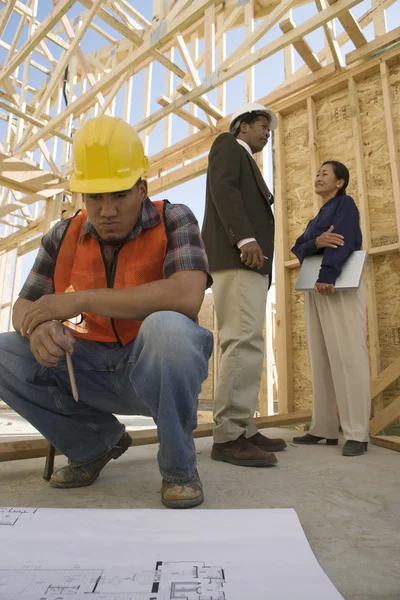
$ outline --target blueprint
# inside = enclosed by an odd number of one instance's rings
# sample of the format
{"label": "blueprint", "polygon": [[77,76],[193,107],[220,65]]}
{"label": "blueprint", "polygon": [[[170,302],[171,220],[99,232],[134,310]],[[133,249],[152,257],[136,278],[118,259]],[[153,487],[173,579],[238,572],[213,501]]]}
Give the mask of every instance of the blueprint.
{"label": "blueprint", "polygon": [[6,507],[0,509],[0,600],[264,600],[312,599],[337,600],[343,599],[318,564],[305,537],[295,511],[289,509],[228,511],[107,510],[95,509],[53,509]]}

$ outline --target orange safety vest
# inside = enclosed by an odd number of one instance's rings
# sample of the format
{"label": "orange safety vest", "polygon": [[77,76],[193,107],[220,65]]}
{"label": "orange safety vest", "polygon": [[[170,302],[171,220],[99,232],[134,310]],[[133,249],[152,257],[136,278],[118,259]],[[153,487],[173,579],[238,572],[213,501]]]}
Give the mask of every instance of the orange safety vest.
{"label": "orange safety vest", "polygon": [[[163,266],[167,248],[167,238],[164,217],[164,201],[155,201],[155,205],[161,218],[160,224],[148,229],[143,229],[138,237],[126,242],[118,249],[111,280],[107,281],[107,272],[103,257],[99,240],[89,234],[81,237],[83,228],[87,220],[87,212],[83,209],[70,220],[60,246],[56,262],[54,277],[54,285],[55,293],[62,293],[105,288],[125,289],[163,279]],[[91,313],[83,313],[82,320],[78,325],[68,321],[63,324],[70,327],[74,336],[100,342],[118,342],[125,345],[136,338],[142,321],[135,320],[112,319]]]}

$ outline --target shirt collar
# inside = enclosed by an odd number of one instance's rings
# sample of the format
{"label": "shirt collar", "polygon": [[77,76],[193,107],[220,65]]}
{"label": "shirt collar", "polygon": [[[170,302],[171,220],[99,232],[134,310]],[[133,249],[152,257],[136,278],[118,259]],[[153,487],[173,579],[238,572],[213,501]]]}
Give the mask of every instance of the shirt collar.
{"label": "shirt collar", "polygon": [[[160,216],[156,207],[148,197],[143,203],[139,217],[134,227],[125,240],[125,241],[129,241],[138,237],[142,231],[142,230],[154,227],[160,223]],[[82,230],[81,237],[89,233],[94,237],[101,239],[88,218]]]}
{"label": "shirt collar", "polygon": [[249,156],[253,156],[253,154],[249,145],[244,141],[240,139],[236,138],[236,140],[242,147],[246,149],[246,151],[251,155]]}

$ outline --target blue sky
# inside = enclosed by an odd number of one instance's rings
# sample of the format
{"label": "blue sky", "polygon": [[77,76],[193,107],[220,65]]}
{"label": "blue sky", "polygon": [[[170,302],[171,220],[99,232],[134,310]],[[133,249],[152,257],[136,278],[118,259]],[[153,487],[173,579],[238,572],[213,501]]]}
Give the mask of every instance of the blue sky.
{"label": "blue sky", "polygon": [[[263,97],[284,81],[283,51],[255,66],[255,99]],[[182,202],[189,205],[201,224],[204,211],[205,175],[169,190],[162,195],[172,202]],[[244,101],[244,73],[227,83],[227,113],[231,112]],[[155,111],[160,108],[156,100],[161,94],[165,94],[165,68],[156,62],[153,66],[153,82],[151,102],[151,110]],[[142,119],[144,71],[135,78],[131,121],[133,125]],[[104,46],[106,40],[94,32],[88,32],[80,45],[85,52],[92,52]],[[150,137],[149,156],[162,150],[163,137],[163,124],[159,123]],[[317,11],[314,2],[293,10],[293,19],[297,26]],[[172,144],[188,136],[188,125],[177,117],[173,115],[173,129]],[[244,40],[244,29],[241,27],[229,32],[227,36],[227,54]],[[388,29],[392,29],[400,24],[399,1],[387,10],[387,21]],[[132,5],[151,21],[152,2],[148,0],[130,0]],[[317,30],[306,38],[316,53],[320,50],[324,43],[322,30]],[[13,38],[19,19],[13,16],[10,21],[3,36],[4,41],[10,43]],[[282,34],[277,24],[256,44],[256,49]],[[39,21],[43,20],[52,9],[51,0],[39,0]],[[47,78],[43,73],[33,68],[31,72],[30,82],[38,86]],[[368,10],[371,6],[370,0],[366,0],[351,10],[356,18]],[[67,13],[71,21],[85,9],[78,3]],[[25,256],[23,269],[24,278],[37,252]],[[120,35],[97,18],[95,21],[116,39],[121,39]],[[116,115],[121,114],[123,107],[123,92],[116,99]],[[60,57],[60,48],[49,41],[48,46],[56,59]],[[374,36],[372,24],[363,31],[369,40]],[[178,65],[186,70],[178,50],[174,59]],[[355,48],[350,41],[341,50],[345,54]],[[5,122],[0,120],[0,136],[3,140],[5,133]],[[48,67],[48,62],[35,53],[34,59]],[[298,69],[303,63],[301,58],[295,52],[295,64]],[[207,95],[211,101],[216,104],[216,90]],[[0,62],[4,63],[6,51],[0,47]],[[18,48],[26,40],[27,32],[25,27]],[[336,21],[338,35],[342,30],[341,25]],[[178,78],[174,76],[174,84],[178,84]],[[272,180],[267,182],[272,189]],[[204,43],[200,42],[200,53]],[[198,74],[203,77],[202,68]],[[200,110],[199,117],[205,117]],[[18,77],[22,77],[21,69]],[[51,114],[56,114],[54,109]],[[65,38],[65,34],[59,34]],[[269,153],[267,149],[267,161]]]}

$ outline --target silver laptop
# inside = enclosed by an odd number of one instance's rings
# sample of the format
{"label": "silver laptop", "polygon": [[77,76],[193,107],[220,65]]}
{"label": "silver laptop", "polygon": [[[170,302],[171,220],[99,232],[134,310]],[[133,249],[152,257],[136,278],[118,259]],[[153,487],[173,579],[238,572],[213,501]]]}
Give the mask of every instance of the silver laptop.
{"label": "silver laptop", "polygon": [[[360,283],[362,273],[367,253],[366,251],[354,251],[345,262],[343,266],[342,272],[336,281],[335,285],[335,289],[345,290],[358,288]],[[305,258],[301,267],[299,276],[295,286],[295,291],[310,291],[314,290],[314,286],[319,277],[319,273],[321,266],[323,255],[321,254]]]}

